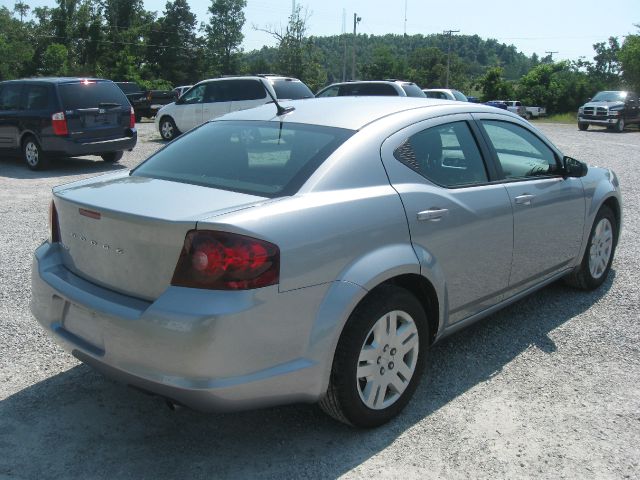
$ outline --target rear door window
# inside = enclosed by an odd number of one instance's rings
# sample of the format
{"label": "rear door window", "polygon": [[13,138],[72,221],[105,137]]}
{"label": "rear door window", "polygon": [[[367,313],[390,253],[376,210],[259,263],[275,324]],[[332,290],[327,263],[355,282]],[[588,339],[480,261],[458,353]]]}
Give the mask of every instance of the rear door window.
{"label": "rear door window", "polygon": [[449,188],[482,184],[488,182],[488,176],[483,159],[474,137],[468,125],[464,120],[426,129],[411,136],[395,150],[394,155],[396,159],[435,184]]}
{"label": "rear door window", "polygon": [[27,84],[25,87],[24,98],[26,110],[34,111],[47,109],[50,105],[50,100],[51,96],[49,87],[45,85]]}
{"label": "rear door window", "polygon": [[240,101],[264,99],[266,96],[266,91],[264,86],[257,80],[245,79],[241,80],[230,80],[217,83],[225,84],[227,91],[227,96],[230,101]]}
{"label": "rear door window", "polygon": [[122,90],[113,83],[104,81],[81,81],[73,83],[67,83],[59,84],[58,88],[64,110],[77,110],[94,108],[98,108],[100,104],[116,104],[122,106],[128,106],[129,102]]}
{"label": "rear door window", "polygon": [[331,153],[355,132],[350,130],[291,123],[247,121],[213,121],[205,124],[180,137],[152,156],[131,173],[135,176],[156,178],[269,197],[281,196],[294,194]]}
{"label": "rear door window", "polygon": [[20,107],[20,96],[22,88],[22,83],[8,83],[1,87],[0,94],[0,110],[18,110]]}

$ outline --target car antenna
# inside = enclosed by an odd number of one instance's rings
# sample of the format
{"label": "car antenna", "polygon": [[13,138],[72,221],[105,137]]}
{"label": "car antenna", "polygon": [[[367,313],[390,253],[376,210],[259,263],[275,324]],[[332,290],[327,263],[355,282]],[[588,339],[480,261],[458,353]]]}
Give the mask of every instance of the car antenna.
{"label": "car antenna", "polygon": [[295,110],[295,107],[291,106],[284,107],[280,105],[274,96],[268,88],[264,85],[263,86],[268,95],[270,96],[274,103],[277,109],[277,116],[281,116]]}

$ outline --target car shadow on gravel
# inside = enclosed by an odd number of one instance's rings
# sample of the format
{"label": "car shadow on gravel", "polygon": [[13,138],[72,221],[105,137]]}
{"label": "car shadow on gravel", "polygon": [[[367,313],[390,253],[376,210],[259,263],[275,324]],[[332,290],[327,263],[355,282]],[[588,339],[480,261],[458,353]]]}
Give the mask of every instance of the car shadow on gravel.
{"label": "car shadow on gravel", "polygon": [[6,157],[4,156],[0,158],[0,177],[19,179],[31,179],[52,178],[70,176],[76,176],[80,174],[94,174],[105,173],[125,169],[128,167],[119,163],[111,163],[103,161],[100,157],[64,158],[54,158],[47,169],[35,171],[28,169],[26,165],[22,159],[17,157]]}
{"label": "car shadow on gravel", "polygon": [[587,310],[608,292],[614,279],[613,270],[606,283],[596,292],[583,292],[555,283],[441,342],[432,349],[425,374],[412,402],[396,420],[376,430],[356,430],[334,422],[311,405],[299,405],[230,414],[203,414],[185,409],[170,411],[161,399],[148,396],[107,379],[86,366],[80,365],[29,387],[0,402],[0,452],[0,475],[28,478],[253,478],[334,478],[358,466],[384,449],[398,437],[421,421],[421,428],[437,428],[429,417],[457,397],[497,374],[525,350],[535,347],[549,354],[557,349],[549,333]]}

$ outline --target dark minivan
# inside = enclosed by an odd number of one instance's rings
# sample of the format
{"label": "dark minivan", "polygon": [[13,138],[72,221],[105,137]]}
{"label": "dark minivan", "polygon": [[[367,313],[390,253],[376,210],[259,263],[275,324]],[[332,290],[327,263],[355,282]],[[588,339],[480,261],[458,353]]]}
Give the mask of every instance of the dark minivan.
{"label": "dark minivan", "polygon": [[90,78],[34,78],[0,82],[0,151],[21,151],[27,166],[34,170],[45,168],[52,157],[64,156],[99,155],[105,162],[117,162],[122,156],[124,150],[131,150],[137,143],[134,111],[125,94],[110,80]]}

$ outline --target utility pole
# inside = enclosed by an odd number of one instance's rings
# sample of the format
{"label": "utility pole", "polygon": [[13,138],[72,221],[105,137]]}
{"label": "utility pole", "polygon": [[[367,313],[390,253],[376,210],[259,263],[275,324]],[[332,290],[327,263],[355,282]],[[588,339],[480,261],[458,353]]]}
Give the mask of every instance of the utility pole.
{"label": "utility pole", "polygon": [[356,13],[354,13],[353,34],[353,40],[352,63],[352,69],[351,80],[355,80],[355,72],[356,52],[356,30],[357,24],[361,21],[361,17],[358,17]]}
{"label": "utility pole", "polygon": [[404,37],[408,36],[407,35],[407,28],[406,30],[407,24],[407,4],[408,0],[405,0],[405,7],[404,24]]}
{"label": "utility pole", "polygon": [[557,51],[545,51],[549,56],[550,57],[550,61],[553,62],[553,54],[556,53],[560,53]]}
{"label": "utility pole", "polygon": [[343,49],[343,63],[342,78],[342,82],[346,81],[347,56],[347,45],[346,22],[346,9],[343,9],[342,31]]}
{"label": "utility pole", "polygon": [[454,33],[458,33],[461,31],[457,30],[447,30],[442,33],[449,36],[448,42],[447,62],[446,79],[446,88],[449,88],[450,66],[451,41],[453,32]]}

